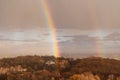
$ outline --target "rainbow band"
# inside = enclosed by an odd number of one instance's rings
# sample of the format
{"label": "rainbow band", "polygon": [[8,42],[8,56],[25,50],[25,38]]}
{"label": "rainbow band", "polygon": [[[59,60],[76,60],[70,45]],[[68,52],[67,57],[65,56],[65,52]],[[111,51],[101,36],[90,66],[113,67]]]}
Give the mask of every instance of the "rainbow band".
{"label": "rainbow band", "polygon": [[[104,47],[102,41],[98,40],[100,39],[101,32],[100,34],[99,28],[100,22],[99,24],[100,20],[97,14],[96,9],[94,5],[95,5],[94,2],[95,1],[88,1],[90,0],[86,1],[86,2],[88,6],[88,12],[91,19],[94,30],[98,31],[97,35],[98,33],[98,37],[96,39],[96,50],[97,48],[96,52],[96,56],[103,57],[104,57],[104,55],[105,51],[103,47]],[[41,5],[42,5],[44,11],[43,11],[45,15],[46,19],[47,26],[49,27],[51,36],[53,43],[52,42],[53,46],[53,50],[55,52],[53,52],[55,57],[60,57],[60,53],[57,37],[56,30],[53,19],[52,20],[52,16],[49,8],[46,0],[39,0],[41,1]]]}
{"label": "rainbow band", "polygon": [[52,42],[54,56],[56,57],[60,57],[60,52],[58,43],[56,30],[53,19],[52,20],[52,16],[49,8],[46,0],[40,0],[41,2],[42,8],[43,6],[44,13],[46,20],[47,26],[49,27],[52,41],[53,43]]}
{"label": "rainbow band", "polygon": [[98,26],[102,23],[100,23],[101,21],[97,12],[95,11],[97,10],[96,7],[98,6],[95,6],[95,2],[90,0],[86,0],[88,1],[86,2],[88,6],[88,12],[92,22],[93,28],[97,33],[95,33],[99,35],[98,36],[96,39],[96,43],[95,41],[96,45],[96,55],[95,56],[101,57],[105,57],[105,53],[104,55],[105,52],[105,50],[103,44],[103,43],[100,39],[101,35],[102,35],[100,30],[100,26]]}

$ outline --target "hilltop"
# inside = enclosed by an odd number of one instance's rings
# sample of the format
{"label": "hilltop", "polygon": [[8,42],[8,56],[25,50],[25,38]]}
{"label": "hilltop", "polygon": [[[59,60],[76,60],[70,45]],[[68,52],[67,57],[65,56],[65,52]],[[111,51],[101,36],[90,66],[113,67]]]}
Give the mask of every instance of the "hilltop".
{"label": "hilltop", "polygon": [[[67,78],[69,78],[73,75],[78,74],[82,74],[86,72],[92,73],[94,75],[99,75],[102,80],[106,80],[107,79],[110,74],[111,76],[111,74],[115,76],[115,77],[120,76],[120,60],[111,59],[107,58],[95,57],[91,57],[80,59],[66,58],[62,57],[56,58],[52,56],[18,56],[20,57],[10,58],[4,58],[0,60],[0,66],[3,70],[5,68],[9,69],[10,68],[10,70],[7,72],[10,73],[11,73],[10,71],[11,69],[11,67],[21,66],[20,70],[19,71],[15,69],[17,71],[13,71],[12,73],[15,73],[17,72],[17,74],[20,73],[18,74],[26,72],[36,75],[34,74],[38,74],[36,73],[40,74],[41,72],[41,71],[48,75],[49,75],[53,77],[61,77],[65,79],[66,79],[70,80]],[[25,70],[27,71],[24,71]],[[22,72],[19,72],[20,71]]]}

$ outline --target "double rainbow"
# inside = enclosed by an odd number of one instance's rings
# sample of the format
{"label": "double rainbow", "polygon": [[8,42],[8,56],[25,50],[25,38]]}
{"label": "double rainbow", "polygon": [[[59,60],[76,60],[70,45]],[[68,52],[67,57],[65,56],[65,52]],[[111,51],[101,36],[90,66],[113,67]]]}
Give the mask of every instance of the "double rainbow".
{"label": "double rainbow", "polygon": [[[100,28],[99,30],[100,26],[99,27],[100,23],[100,19],[96,11],[96,7],[93,1],[91,1],[87,0],[86,3],[87,3],[89,16],[90,17],[92,22],[91,22],[93,26],[94,31],[97,31],[98,37],[96,39],[96,56],[103,57],[105,56],[103,55],[105,52],[104,48],[102,47],[104,47],[102,41],[100,40],[101,34],[100,30],[99,32]],[[56,30],[54,22],[52,17],[51,12],[49,8],[48,4],[46,0],[39,0],[41,1],[41,5],[42,5],[44,11],[43,11],[46,18],[47,26],[49,27],[52,41],[53,43],[52,42],[53,47],[53,51],[55,52],[53,52],[55,57],[60,57],[60,52],[58,43]]]}

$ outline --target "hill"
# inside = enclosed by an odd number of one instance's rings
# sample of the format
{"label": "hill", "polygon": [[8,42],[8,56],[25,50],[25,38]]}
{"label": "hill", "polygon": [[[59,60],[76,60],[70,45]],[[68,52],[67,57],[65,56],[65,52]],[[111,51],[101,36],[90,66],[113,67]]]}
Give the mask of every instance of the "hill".
{"label": "hill", "polygon": [[[117,77],[118,76],[120,76],[120,60],[111,59],[107,58],[93,57],[86,58],[80,59],[66,58],[62,57],[56,58],[52,56],[18,56],[20,57],[12,58],[4,58],[0,60],[0,66],[2,69],[6,68],[10,70],[6,71],[6,73],[10,73],[13,68],[15,70],[12,73],[19,73],[30,72],[32,74],[36,74],[39,73],[40,75],[42,70],[42,73],[45,72],[45,74],[49,73],[48,75],[56,77],[64,77],[62,78],[67,79],[69,80],[68,77],[69,79],[72,75],[77,74],[82,74],[86,72],[89,72],[95,75],[99,75],[102,80],[106,80],[108,77],[108,76],[112,74],[113,75]],[[21,66],[20,69],[21,70],[16,70],[19,68],[15,66]],[[56,75],[60,74],[59,75],[59,76]],[[1,74],[1,69],[0,72]]]}

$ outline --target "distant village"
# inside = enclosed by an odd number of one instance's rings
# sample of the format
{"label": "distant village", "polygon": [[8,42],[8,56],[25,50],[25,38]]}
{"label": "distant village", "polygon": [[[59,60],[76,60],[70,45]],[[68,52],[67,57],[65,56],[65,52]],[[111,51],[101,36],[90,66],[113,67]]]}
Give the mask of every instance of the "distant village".
{"label": "distant village", "polygon": [[4,68],[6,67],[0,67],[0,74],[5,74],[9,73],[13,72],[11,73],[16,72],[26,72],[28,70],[26,69],[21,67],[21,65],[20,65],[13,67],[14,66],[8,67]]}

